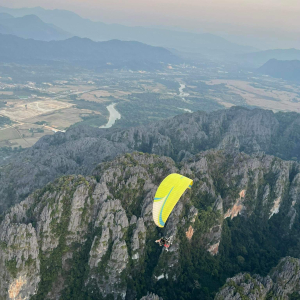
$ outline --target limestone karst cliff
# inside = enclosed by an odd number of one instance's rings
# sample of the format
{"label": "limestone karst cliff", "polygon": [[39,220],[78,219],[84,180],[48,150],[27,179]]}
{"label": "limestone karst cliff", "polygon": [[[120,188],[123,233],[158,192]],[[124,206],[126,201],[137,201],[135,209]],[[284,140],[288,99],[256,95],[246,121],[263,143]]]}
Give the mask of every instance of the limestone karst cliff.
{"label": "limestone karst cliff", "polygon": [[[235,275],[239,272],[257,272],[264,276],[286,255],[299,256],[299,229],[300,170],[298,162],[286,161],[261,153],[250,155],[243,153],[209,149],[179,163],[167,157],[140,153],[125,154],[111,161],[100,163],[88,176],[70,175],[62,177],[34,192],[20,203],[12,207],[4,216],[0,225],[0,300],[13,299],[139,299],[143,297],[160,297],[164,299],[212,299],[227,278]],[[187,191],[173,211],[165,228],[157,229],[152,220],[152,200],[158,185],[167,174],[177,171],[193,179],[194,183],[192,190]],[[161,235],[174,236],[174,243],[168,253],[153,242]]]}
{"label": "limestone karst cliff", "polygon": [[300,260],[289,257],[284,257],[274,269],[265,277],[257,275],[252,276],[248,273],[239,274],[232,278],[227,279],[226,283],[219,293],[216,295],[215,300],[251,299],[253,300],[276,299],[288,300],[291,299],[299,299],[300,295]]}
{"label": "limestone karst cliff", "polygon": [[251,110],[240,107],[234,107],[227,110],[221,110],[208,114],[204,112],[196,112],[192,114],[186,114],[144,126],[126,129],[100,129],[88,127],[75,127],[70,129],[65,133],[57,133],[52,136],[45,136],[32,147],[19,154],[7,157],[4,161],[0,161],[0,213],[12,205],[19,202],[36,189],[42,187],[49,182],[62,175],[75,174],[89,175],[98,163],[113,159],[118,155],[135,151],[139,151],[172,157],[176,162],[186,159],[200,151],[211,149],[227,149],[231,151],[242,151],[248,153],[264,152],[285,159],[299,160],[300,146],[300,116],[296,113],[279,113],[275,114],[271,111],[257,109]]}

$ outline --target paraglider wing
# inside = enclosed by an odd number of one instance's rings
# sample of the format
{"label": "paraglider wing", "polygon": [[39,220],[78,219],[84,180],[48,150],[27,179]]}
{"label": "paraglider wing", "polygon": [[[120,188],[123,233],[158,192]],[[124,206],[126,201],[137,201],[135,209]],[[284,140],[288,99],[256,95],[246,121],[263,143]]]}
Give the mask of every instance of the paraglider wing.
{"label": "paraglider wing", "polygon": [[165,224],[170,214],[184,192],[187,188],[191,188],[192,184],[193,184],[193,180],[179,174],[174,173],[167,176],[162,182],[159,186],[156,192],[153,204],[153,217],[155,224],[159,227],[164,227]]}

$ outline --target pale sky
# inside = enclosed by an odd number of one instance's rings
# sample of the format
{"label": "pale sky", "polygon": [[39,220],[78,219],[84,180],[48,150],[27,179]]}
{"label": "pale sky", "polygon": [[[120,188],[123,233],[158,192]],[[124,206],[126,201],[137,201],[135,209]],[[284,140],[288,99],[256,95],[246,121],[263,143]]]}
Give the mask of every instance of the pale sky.
{"label": "pale sky", "polygon": [[116,23],[133,26],[159,26],[176,27],[196,32],[209,32],[222,34],[249,35],[253,35],[262,38],[266,36],[275,39],[298,40],[300,28],[300,0],[0,0],[0,5],[10,7],[30,7],[39,6],[51,9],[64,9],[73,11],[84,17],[108,23]]}

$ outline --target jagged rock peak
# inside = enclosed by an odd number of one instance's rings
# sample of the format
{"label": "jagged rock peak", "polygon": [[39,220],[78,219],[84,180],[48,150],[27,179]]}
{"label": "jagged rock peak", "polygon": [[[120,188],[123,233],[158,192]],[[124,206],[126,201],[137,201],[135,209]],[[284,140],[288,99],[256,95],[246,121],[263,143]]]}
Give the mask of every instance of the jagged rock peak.
{"label": "jagged rock peak", "polygon": [[164,299],[152,293],[150,293],[140,299],[141,300],[162,300]]}
{"label": "jagged rock peak", "polygon": [[284,257],[279,263],[269,274],[268,276],[264,277],[257,275],[250,276],[248,273],[240,274],[232,278],[228,279],[225,285],[216,296],[215,300],[250,299],[255,300],[276,299],[289,300],[292,295],[296,297],[296,295],[300,296],[300,288],[299,284],[300,280],[300,260],[290,257]]}

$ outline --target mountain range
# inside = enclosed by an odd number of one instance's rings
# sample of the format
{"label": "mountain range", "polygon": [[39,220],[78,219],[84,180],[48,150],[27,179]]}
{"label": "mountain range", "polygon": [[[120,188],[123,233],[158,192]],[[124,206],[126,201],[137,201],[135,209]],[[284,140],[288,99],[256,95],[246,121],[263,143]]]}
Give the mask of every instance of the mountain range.
{"label": "mountain range", "polygon": [[[270,111],[234,107],[208,114],[203,112],[182,115],[141,127],[126,129],[101,129],[82,126],[71,128],[67,132],[43,137],[32,147],[4,159],[0,169],[0,194],[2,215],[0,219],[0,296],[2,300],[19,299],[41,300],[48,299],[125,299],[162,300],[185,299],[226,300],[247,299],[257,300],[278,299],[295,299],[299,296],[300,178],[300,113],[274,113]],[[152,218],[152,203],[157,186],[169,174],[174,172],[182,174],[194,180],[192,188],[183,195],[163,229],[157,229]],[[162,235],[175,237],[169,252],[161,249],[154,241]]]}
{"label": "mountain range", "polygon": [[[247,154],[236,151],[206,150],[178,164],[168,157],[136,152],[123,155],[94,167],[86,176],[76,175],[63,176],[37,190],[5,213],[0,224],[0,296],[2,300],[19,299],[41,300],[52,299],[100,300],[105,299],[139,299],[150,292],[157,294],[164,300],[186,299],[225,299],[230,300],[245,299],[248,294],[252,300],[282,299],[297,299],[288,297],[299,292],[299,231],[300,165],[296,162],[286,161],[261,153]],[[164,229],[157,229],[152,218],[153,198],[158,185],[167,175],[174,172],[186,175],[194,180],[193,188],[183,196],[171,215]],[[168,253],[153,242],[161,236],[173,236],[174,240]],[[155,295],[149,296],[143,299],[159,299]],[[41,173],[35,180],[43,179]],[[225,284],[219,294],[215,294]]]}
{"label": "mountain range", "polygon": [[64,10],[47,10],[40,7],[13,9],[4,7],[0,7],[0,12],[7,13],[17,17],[23,17],[27,15],[35,15],[40,18],[43,22],[53,24],[72,35],[84,38],[88,38],[97,41],[104,41],[113,39],[117,39],[125,41],[137,41],[154,46],[159,46],[172,49],[176,49],[185,52],[199,53],[203,55],[222,55],[227,54],[234,55],[237,53],[245,53],[254,51],[255,49],[247,46],[243,46],[230,42],[223,38],[209,33],[200,34],[171,30],[140,27],[132,27],[115,24],[106,24],[102,22],[95,22],[83,18],[72,12]]}
{"label": "mountain range", "polygon": [[263,74],[271,76],[271,77],[280,78],[291,81],[295,81],[299,82],[300,80],[300,60],[283,60],[271,59],[258,69],[258,73],[259,72]]}
{"label": "mountain range", "polygon": [[28,15],[16,18],[6,13],[0,13],[0,34],[12,34],[23,38],[47,41],[54,40],[63,40],[71,37],[71,34],[65,32],[59,28],[54,25],[44,23],[41,19],[34,15]]}
{"label": "mountain range", "polygon": [[260,51],[241,55],[239,57],[240,61],[249,66],[258,68],[272,59],[289,61],[294,60],[300,60],[300,50],[296,49],[275,49],[273,50]]}
{"label": "mountain range", "polygon": [[150,46],[137,42],[126,42],[117,40],[113,40],[105,42],[95,42],[91,40],[75,37],[61,41],[53,41],[47,42],[21,38],[11,35],[6,35],[0,34],[0,58],[2,62],[8,62],[32,64],[70,64],[96,70],[111,69],[119,69],[124,68],[136,70],[150,70],[161,69],[164,63],[181,63],[180,59],[164,48]]}
{"label": "mountain range", "polygon": [[83,38],[88,38],[95,41],[104,41],[117,39],[124,41],[136,41],[154,46],[164,47],[172,51],[175,55],[184,57],[189,60],[208,58],[220,58],[240,63],[245,66],[252,68],[259,68],[270,59],[285,60],[300,60],[300,50],[294,49],[279,49],[260,51],[252,47],[236,44],[216,35],[208,33],[203,33],[199,34],[160,28],[132,27],[116,24],[108,24],[101,22],[95,22],[81,17],[73,12],[65,10],[48,10],[40,7],[12,9],[13,8],[0,7],[0,33],[7,34],[13,34],[20,37],[46,41],[55,40],[60,40],[75,36]]}
{"label": "mountain range", "polygon": [[42,138],[32,147],[3,161],[0,174],[0,212],[5,210],[11,205],[21,200],[30,193],[60,176],[70,174],[90,174],[94,168],[96,163],[112,159],[118,155],[135,151],[139,151],[172,157],[175,161],[179,162],[192,156],[199,152],[214,148],[232,151],[243,151],[247,153],[264,152],[285,159],[300,160],[300,115],[296,113],[275,113],[259,109],[250,110],[239,107],[231,107],[233,108],[209,113],[201,112],[181,115],[173,118],[139,127],[125,129],[99,129],[86,126],[81,126],[70,129],[65,133],[57,133],[52,136],[46,136]]}
{"label": "mountain range", "polygon": [[83,38],[88,38],[95,41],[104,41],[116,39],[124,41],[136,41],[154,46],[164,47],[176,54],[193,60],[199,58],[222,58],[230,61],[239,62],[248,67],[255,68],[260,67],[270,59],[285,60],[299,60],[300,56],[300,50],[294,49],[278,49],[262,51],[258,51],[254,47],[244,46],[231,42],[221,37],[208,33],[199,34],[187,32],[164,29],[140,27],[132,27],[116,24],[108,24],[101,22],[95,22],[81,17],[73,12],[64,10],[48,10],[40,7],[12,9],[4,7],[0,7],[0,33],[16,35],[20,37],[46,41],[55,40],[60,40],[75,36]]}

